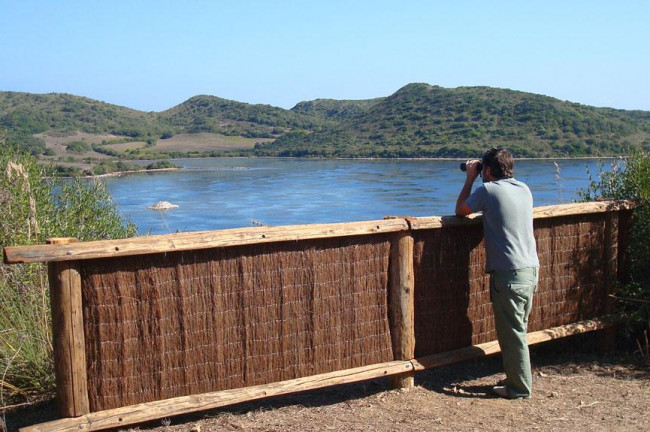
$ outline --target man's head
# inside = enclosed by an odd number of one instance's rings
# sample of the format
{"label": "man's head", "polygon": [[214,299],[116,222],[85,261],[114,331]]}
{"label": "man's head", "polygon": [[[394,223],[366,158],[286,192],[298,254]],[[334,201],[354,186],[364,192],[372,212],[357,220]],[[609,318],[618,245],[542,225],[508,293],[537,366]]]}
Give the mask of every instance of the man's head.
{"label": "man's head", "polygon": [[489,168],[490,173],[493,178],[497,180],[505,178],[509,178],[513,177],[514,160],[509,151],[499,146],[500,147],[494,147],[490,149],[483,155],[482,160],[483,169]]}

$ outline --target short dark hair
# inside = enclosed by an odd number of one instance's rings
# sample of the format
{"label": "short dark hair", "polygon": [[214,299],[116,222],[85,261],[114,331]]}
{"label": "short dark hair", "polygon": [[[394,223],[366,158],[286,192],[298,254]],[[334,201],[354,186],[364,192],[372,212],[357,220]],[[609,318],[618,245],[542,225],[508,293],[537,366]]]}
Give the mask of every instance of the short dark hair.
{"label": "short dark hair", "polygon": [[493,147],[484,153],[482,160],[482,164],[490,168],[492,175],[498,179],[509,178],[513,177],[514,159],[509,151],[500,146],[498,147]]}

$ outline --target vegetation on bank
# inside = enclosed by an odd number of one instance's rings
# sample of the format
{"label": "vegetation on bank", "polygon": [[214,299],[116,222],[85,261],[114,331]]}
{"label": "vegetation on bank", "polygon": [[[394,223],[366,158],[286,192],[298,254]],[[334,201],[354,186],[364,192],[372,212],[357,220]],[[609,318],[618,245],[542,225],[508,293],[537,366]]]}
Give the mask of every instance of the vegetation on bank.
{"label": "vegetation on bank", "polygon": [[[101,182],[79,179],[64,181],[54,178],[37,163],[36,159],[22,151],[11,147],[0,141],[0,246],[42,244],[49,237],[75,237],[83,241],[110,238],[124,238],[136,235],[136,227],[121,217],[106,188]],[[51,392],[54,387],[51,326],[47,268],[44,264],[12,265],[0,264],[0,366],[2,374],[0,382],[0,406],[24,402]]]}
{"label": "vegetation on bank", "polygon": [[621,199],[634,200],[637,204],[634,210],[627,255],[629,260],[629,273],[625,275],[625,281],[618,286],[616,294],[617,298],[618,312],[629,326],[627,330],[636,339],[638,348],[650,367],[650,241],[650,172],[650,152],[635,152],[614,163],[610,170],[601,170],[597,180],[592,179],[589,187],[581,192],[582,198],[588,201],[600,199]]}
{"label": "vegetation on bank", "polygon": [[85,169],[75,166],[66,166],[58,165],[53,168],[53,174],[58,177],[80,177],[95,176],[111,174],[128,173],[142,172],[154,170],[171,169],[177,169],[182,167],[166,160],[153,162],[151,164],[144,166],[117,160],[118,161],[109,161],[101,161],[96,164],[90,169]]}
{"label": "vegetation on bank", "polygon": [[[211,156],[373,157],[465,157],[477,155],[488,145],[503,145],[511,149],[516,157],[551,157],[614,156],[627,153],[635,147],[650,151],[650,112],[591,107],[534,94],[487,87],[462,87],[450,89],[424,84],[409,84],[387,97],[357,101],[321,99],[299,103],[290,110],[264,105],[253,105],[210,96],[196,96],[168,110],[160,112],[143,112],[66,94],[37,95],[12,92],[0,92],[0,128],[8,130],[8,138],[38,157],[52,156],[53,152],[42,136],[71,136],[66,151],[69,157],[88,157],[92,154],[108,156],[117,160],[148,158]],[[179,134],[195,134],[200,133],[258,141],[254,148],[243,146],[220,147],[214,144],[197,148],[185,143],[176,148],[163,147],[160,143]],[[92,144],[89,153],[88,144],[73,137],[76,132],[108,135],[113,138]],[[141,143],[121,150],[113,143]]]}

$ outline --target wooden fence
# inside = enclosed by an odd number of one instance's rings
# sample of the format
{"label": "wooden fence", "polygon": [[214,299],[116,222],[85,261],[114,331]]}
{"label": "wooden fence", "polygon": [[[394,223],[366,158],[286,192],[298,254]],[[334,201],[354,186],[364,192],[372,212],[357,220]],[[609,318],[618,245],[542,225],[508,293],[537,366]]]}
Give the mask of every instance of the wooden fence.
{"label": "wooden fence", "polygon": [[[58,404],[62,419],[23,429],[32,431],[70,431],[105,429],[267,397],[391,375],[396,386],[409,387],[417,370],[499,352],[489,299],[480,217],[398,217],[375,221],[334,224],[251,228],[78,243],[71,239],[53,239],[44,245],[4,248],[5,263],[49,262]],[[610,311],[608,294],[624,270],[627,233],[631,214],[629,202],[599,202],[535,208],[534,224],[540,262],[540,281],[529,326],[529,344],[610,326],[605,317]]]}

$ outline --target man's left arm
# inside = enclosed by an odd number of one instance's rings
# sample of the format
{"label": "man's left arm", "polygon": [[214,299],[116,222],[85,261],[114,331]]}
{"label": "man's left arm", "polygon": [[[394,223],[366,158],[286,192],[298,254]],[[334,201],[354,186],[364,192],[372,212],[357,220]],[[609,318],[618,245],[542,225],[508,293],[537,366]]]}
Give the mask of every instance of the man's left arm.
{"label": "man's left arm", "polygon": [[470,196],[473,184],[479,174],[478,167],[478,160],[467,161],[467,173],[464,185],[460,192],[456,203],[455,212],[457,216],[466,216],[474,212],[467,203],[467,200]]}

